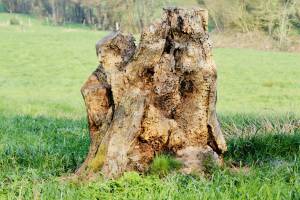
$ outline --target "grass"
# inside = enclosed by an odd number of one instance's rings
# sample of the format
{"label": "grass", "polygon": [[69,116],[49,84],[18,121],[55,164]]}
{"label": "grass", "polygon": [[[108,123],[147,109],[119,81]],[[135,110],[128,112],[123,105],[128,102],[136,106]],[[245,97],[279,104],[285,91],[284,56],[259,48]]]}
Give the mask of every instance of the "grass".
{"label": "grass", "polygon": [[163,155],[158,155],[153,161],[150,167],[149,173],[158,175],[162,177],[165,176],[171,172],[179,169],[183,165],[179,161],[173,158],[172,155],[168,155],[162,154]]}
{"label": "grass", "polygon": [[84,110],[80,92],[80,88],[83,83],[85,78],[94,70],[97,65],[97,61],[94,48],[95,42],[106,34],[105,32],[98,32],[85,29],[78,29],[61,27],[43,26],[41,22],[31,18],[31,25],[27,24],[30,18],[19,16],[17,17],[23,26],[10,26],[6,21],[10,19],[7,15],[1,14],[0,23],[2,27],[0,29],[0,41],[1,45],[0,54],[0,85],[1,89],[0,98],[0,112],[7,114],[13,113],[35,115],[42,115],[56,117],[72,117],[75,115],[80,118]]}
{"label": "grass", "polygon": [[239,49],[216,49],[214,53],[219,75],[219,93],[217,106],[223,131],[228,142],[228,151],[225,155],[225,166],[221,168],[213,168],[207,177],[191,176],[182,175],[176,172],[179,164],[169,156],[159,156],[154,160],[150,173],[143,175],[131,172],[115,180],[98,180],[87,183],[62,182],[59,177],[71,174],[80,164],[86,155],[89,143],[85,110],[79,89],[88,76],[97,65],[94,47],[95,42],[106,34],[75,26],[63,27],[54,27],[27,16],[14,16],[20,21],[20,25],[9,25],[10,15],[0,13],[0,184],[0,199],[148,199],[294,199],[300,199],[300,122],[299,118],[300,84],[300,54]]}
{"label": "grass", "polygon": [[300,77],[300,55],[295,53],[273,52],[266,52],[247,49],[216,49],[215,54],[215,58],[218,66],[219,84],[218,92],[219,96],[218,108],[221,113],[246,113],[270,115],[274,115],[291,112],[298,114],[300,113],[299,103],[300,95],[300,79],[297,77]]}
{"label": "grass", "polygon": [[[56,117],[83,117],[84,107],[79,90],[86,78],[98,66],[94,48],[95,42],[106,34],[105,32],[93,31],[86,29],[47,26],[35,19],[22,16],[16,16],[23,26],[11,26],[8,21],[12,16],[1,14],[0,21],[0,41],[1,45],[0,54],[0,84],[1,88],[0,99],[0,111],[4,113],[15,113],[29,115],[42,115]],[[240,49],[216,49],[214,52],[219,74],[219,84],[218,109],[219,113],[231,114],[237,113],[275,115],[289,112],[300,113],[299,103],[300,93],[300,58],[299,54],[272,52],[268,52]]]}
{"label": "grass", "polygon": [[[226,164],[224,168],[214,170],[209,178],[182,175],[175,172],[170,173],[172,167],[176,169],[178,165],[167,156],[161,156],[155,159],[150,175],[139,175],[135,173],[128,173],[116,180],[105,181],[100,179],[89,183],[77,183],[61,182],[58,177],[72,173],[84,158],[88,145],[88,135],[85,119],[75,120],[25,116],[18,116],[14,117],[1,117],[1,125],[0,130],[1,134],[0,169],[0,197],[10,199],[16,199],[20,197],[27,199],[74,199],[207,199],[300,199],[300,189],[300,130],[296,126],[297,122],[287,118],[267,120],[255,118],[251,120],[239,117],[240,121],[229,121],[233,117],[227,116],[224,120],[224,129],[232,134],[227,135],[229,150],[225,157]],[[243,128],[247,129],[255,124],[252,120],[257,122],[255,127],[261,127],[257,130],[247,131],[248,135],[243,134]],[[282,127],[269,128],[269,124],[278,125],[278,120],[282,120]],[[289,123],[291,128],[282,129]],[[236,127],[234,132],[230,127]],[[235,166],[233,171],[231,164]]]}

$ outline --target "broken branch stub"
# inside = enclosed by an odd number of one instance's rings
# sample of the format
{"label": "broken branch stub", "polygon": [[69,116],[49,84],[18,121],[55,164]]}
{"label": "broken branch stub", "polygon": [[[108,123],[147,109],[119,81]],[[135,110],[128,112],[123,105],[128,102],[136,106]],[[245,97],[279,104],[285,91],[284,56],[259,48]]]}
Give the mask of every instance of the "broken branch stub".
{"label": "broken branch stub", "polygon": [[186,173],[203,171],[205,160],[210,159],[219,164],[221,163],[222,155],[226,150],[226,144],[218,122],[215,109],[216,105],[216,67],[212,58],[211,48],[207,26],[208,14],[206,10],[196,9],[166,8],[161,21],[150,26],[142,32],[140,46],[136,48],[133,37],[119,32],[112,33],[98,42],[96,48],[100,64],[96,70],[88,79],[81,90],[87,109],[91,142],[89,152],[85,161],[76,173],[80,175],[91,175],[100,171],[107,178],[117,177],[126,171],[134,170],[142,172],[147,170],[154,156],[162,152],[170,152],[183,163],[182,171]]}

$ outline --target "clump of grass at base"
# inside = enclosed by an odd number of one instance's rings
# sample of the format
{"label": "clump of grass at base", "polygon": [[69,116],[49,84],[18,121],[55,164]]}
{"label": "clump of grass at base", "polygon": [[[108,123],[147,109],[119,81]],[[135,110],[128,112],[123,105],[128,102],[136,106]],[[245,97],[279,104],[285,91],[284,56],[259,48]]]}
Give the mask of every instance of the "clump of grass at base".
{"label": "clump of grass at base", "polygon": [[160,176],[160,177],[165,176],[172,171],[175,171],[181,168],[182,164],[182,163],[170,155],[169,155],[162,154],[155,157],[150,167],[150,174],[156,174]]}

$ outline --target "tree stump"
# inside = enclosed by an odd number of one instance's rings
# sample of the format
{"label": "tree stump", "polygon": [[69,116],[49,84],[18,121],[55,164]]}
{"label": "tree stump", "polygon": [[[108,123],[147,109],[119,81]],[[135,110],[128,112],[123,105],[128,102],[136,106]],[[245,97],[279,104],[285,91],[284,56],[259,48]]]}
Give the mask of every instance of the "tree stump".
{"label": "tree stump", "polygon": [[216,82],[217,78],[216,67],[212,57],[211,46],[208,34],[208,14],[206,10],[196,9],[166,8],[161,20],[145,29],[141,35],[141,39],[138,48],[136,48],[133,36],[118,32],[114,32],[98,42],[96,46],[97,55],[100,63],[98,67],[87,80],[81,90],[87,110],[91,142],[89,152],[82,166],[75,173],[82,176],[90,176],[96,173],[101,173],[107,178],[119,177],[123,172],[132,170],[143,172],[147,170],[155,155],[164,152],[172,153],[183,165],[181,170],[185,173],[202,172],[206,158],[220,164],[227,147],[218,122],[215,109],[216,105]]}

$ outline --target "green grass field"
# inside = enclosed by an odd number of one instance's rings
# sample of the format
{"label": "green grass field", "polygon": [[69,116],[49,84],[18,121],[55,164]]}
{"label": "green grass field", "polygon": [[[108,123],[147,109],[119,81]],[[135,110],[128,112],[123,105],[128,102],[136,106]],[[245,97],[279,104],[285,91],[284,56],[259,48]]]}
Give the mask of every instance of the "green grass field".
{"label": "green grass field", "polygon": [[[0,199],[148,199],[294,199],[300,199],[300,54],[276,52],[266,52],[242,49],[215,49],[214,54],[218,69],[218,101],[217,108],[229,148],[225,156],[225,166],[221,168],[212,167],[206,177],[187,176],[174,172],[167,173],[169,165],[163,157],[157,158],[155,164],[156,169],[144,175],[128,173],[116,180],[98,180],[87,183],[78,183],[62,181],[59,177],[71,174],[82,162],[87,152],[89,141],[85,110],[79,88],[97,65],[94,43],[107,33],[73,25],[61,27],[50,26],[39,20],[25,16],[17,16],[22,25],[9,25],[10,15],[0,13],[0,184]],[[161,170],[165,176],[159,176]]]}

